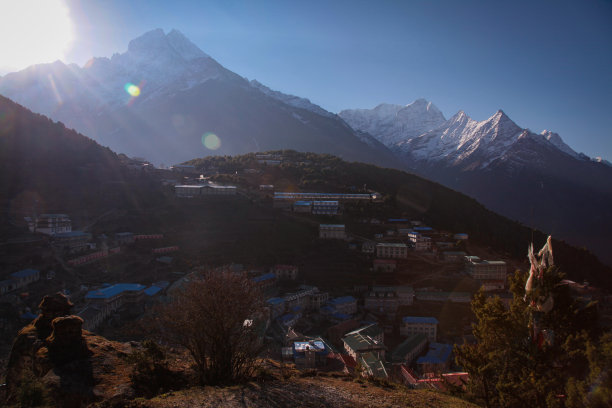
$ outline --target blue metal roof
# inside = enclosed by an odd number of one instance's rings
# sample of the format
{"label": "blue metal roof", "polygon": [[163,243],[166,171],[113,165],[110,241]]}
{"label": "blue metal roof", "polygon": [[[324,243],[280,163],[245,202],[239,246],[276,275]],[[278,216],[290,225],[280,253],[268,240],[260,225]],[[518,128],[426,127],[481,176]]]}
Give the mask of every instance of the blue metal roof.
{"label": "blue metal roof", "polygon": [[158,293],[163,289],[157,286],[153,285],[143,291],[148,296],[153,296]]}
{"label": "blue metal roof", "polygon": [[122,284],[117,284],[100,289],[88,292],[85,298],[88,299],[107,299],[117,295],[125,291],[137,291],[144,290],[146,287],[140,284],[120,283]]}
{"label": "blue metal roof", "polygon": [[451,355],[453,346],[449,344],[439,343],[430,343],[428,351],[426,355],[417,359],[417,364],[443,364],[447,362]]}
{"label": "blue metal roof", "polygon": [[326,306],[322,306],[320,309],[321,312],[331,313],[334,312],[335,309],[331,306],[327,305]]}
{"label": "blue metal roof", "polygon": [[39,272],[38,270],[30,269],[26,269],[13,273],[9,276],[17,278],[21,278],[38,274]]}
{"label": "blue metal roof", "polygon": [[283,315],[278,318],[279,321],[284,323],[285,322],[289,321],[295,318],[295,315],[289,313],[284,315]]}
{"label": "blue metal roof", "polygon": [[55,238],[70,237],[76,237],[87,236],[91,235],[91,234],[81,231],[69,231],[71,232],[66,232],[58,233],[54,235]]}
{"label": "blue metal roof", "polygon": [[278,305],[284,303],[284,299],[282,298],[276,297],[272,297],[274,298],[269,298],[267,301],[268,304],[274,305]]}
{"label": "blue metal roof", "polygon": [[345,297],[340,297],[330,300],[329,303],[335,305],[345,304],[355,302],[356,300],[354,297],[350,296],[343,296]]}
{"label": "blue metal roof", "polygon": [[312,203],[309,201],[296,201],[295,203],[294,201],[294,206],[310,206]]}
{"label": "blue metal roof", "polygon": [[407,316],[403,318],[403,322],[405,323],[409,323],[432,324],[438,324],[438,320],[436,318],[432,317],[423,317]]}
{"label": "blue metal roof", "polygon": [[267,280],[276,278],[276,275],[273,273],[269,273],[253,278],[252,280],[253,282],[258,283]]}
{"label": "blue metal roof", "polygon": [[422,226],[424,227],[414,227],[413,230],[418,231],[430,231],[434,230],[430,227]]}
{"label": "blue metal roof", "polygon": [[27,320],[31,320],[36,318],[39,316],[29,311],[21,315],[20,318]]}

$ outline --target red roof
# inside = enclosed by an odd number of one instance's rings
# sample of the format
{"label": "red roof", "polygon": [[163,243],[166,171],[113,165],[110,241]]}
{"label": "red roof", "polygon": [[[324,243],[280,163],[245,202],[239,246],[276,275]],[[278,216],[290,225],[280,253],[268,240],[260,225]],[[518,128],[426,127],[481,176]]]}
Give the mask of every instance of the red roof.
{"label": "red roof", "polygon": [[349,368],[355,368],[357,364],[355,360],[352,356],[345,354],[339,354],[338,356],[341,361]]}

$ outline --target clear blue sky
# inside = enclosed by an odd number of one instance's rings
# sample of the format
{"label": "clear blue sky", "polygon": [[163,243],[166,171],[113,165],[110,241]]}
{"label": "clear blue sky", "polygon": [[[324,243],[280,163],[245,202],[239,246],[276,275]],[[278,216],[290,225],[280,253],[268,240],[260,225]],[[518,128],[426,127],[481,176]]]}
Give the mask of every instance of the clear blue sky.
{"label": "clear blue sky", "polygon": [[304,97],[332,112],[348,108],[371,108],[382,102],[405,104],[422,97],[434,102],[448,118],[461,109],[477,120],[485,119],[501,108],[519,125],[539,132],[545,128],[559,133],[570,146],[589,155],[612,159],[612,1],[590,0],[473,1],[469,0],[325,1],[125,1],[109,0],[101,1],[67,0],[77,37],[66,57],[67,62],[83,63],[92,56],[107,56],[126,50],[129,40],[155,28],[178,29],[203,50],[229,69],[249,79],[256,79],[274,89]]}

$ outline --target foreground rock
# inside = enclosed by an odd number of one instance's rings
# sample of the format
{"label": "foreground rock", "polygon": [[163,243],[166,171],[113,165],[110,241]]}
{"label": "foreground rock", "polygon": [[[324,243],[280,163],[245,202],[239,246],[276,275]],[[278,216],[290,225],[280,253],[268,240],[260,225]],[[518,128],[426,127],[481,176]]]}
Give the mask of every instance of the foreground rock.
{"label": "foreground rock", "polygon": [[10,404],[19,402],[27,388],[38,386],[46,402],[53,406],[72,407],[86,406],[96,401],[124,401],[135,396],[134,391],[130,386],[129,375],[132,367],[121,358],[132,351],[129,345],[113,342],[82,329],[82,318],[69,314],[73,304],[63,295],[59,293],[45,297],[39,305],[41,313],[33,322],[21,330],[14,342],[9,359],[7,370],[6,402]]}

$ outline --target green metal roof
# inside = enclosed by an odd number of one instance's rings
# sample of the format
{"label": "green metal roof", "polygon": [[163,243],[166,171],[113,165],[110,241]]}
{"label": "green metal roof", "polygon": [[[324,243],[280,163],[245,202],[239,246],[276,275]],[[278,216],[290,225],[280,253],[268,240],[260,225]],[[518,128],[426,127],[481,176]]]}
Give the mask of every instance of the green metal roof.
{"label": "green metal roof", "polygon": [[392,354],[392,361],[403,361],[405,356],[410,352],[416,348],[422,343],[427,341],[427,336],[422,333],[417,333],[408,337],[406,340],[396,347]]}

